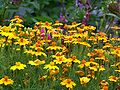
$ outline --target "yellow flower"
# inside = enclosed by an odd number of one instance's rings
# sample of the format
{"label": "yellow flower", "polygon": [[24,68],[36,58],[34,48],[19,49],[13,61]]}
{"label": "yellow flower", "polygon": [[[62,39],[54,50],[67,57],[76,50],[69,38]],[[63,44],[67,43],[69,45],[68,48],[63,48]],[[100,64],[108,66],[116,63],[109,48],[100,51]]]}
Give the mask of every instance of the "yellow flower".
{"label": "yellow flower", "polygon": [[85,67],[86,65],[87,67],[91,65],[91,64],[97,66],[99,66],[99,64],[95,62],[94,63],[94,59],[92,57],[90,61],[85,63]]}
{"label": "yellow flower", "polygon": [[33,55],[35,54],[35,52],[31,50],[25,50],[24,54],[25,53]]}
{"label": "yellow flower", "polygon": [[116,26],[112,26],[114,27],[111,27],[111,29],[118,30],[120,29],[120,27]]}
{"label": "yellow flower", "polygon": [[66,79],[64,80],[59,84],[66,86],[68,88],[72,89],[74,85],[75,86],[77,85],[70,79]]}
{"label": "yellow flower", "polygon": [[38,59],[34,60],[36,61],[29,61],[28,64],[37,66],[43,64],[45,64],[45,60],[41,61]]}
{"label": "yellow flower", "polygon": [[80,44],[81,40],[82,39],[78,37],[76,40],[75,38],[73,44]]}
{"label": "yellow flower", "polygon": [[102,64],[99,68],[99,71],[104,71],[105,69],[103,65]]}
{"label": "yellow flower", "polygon": [[8,78],[8,76],[4,76],[4,78],[0,79],[0,84],[8,85],[13,84],[14,81]]}
{"label": "yellow flower", "polygon": [[91,66],[93,67],[89,67],[90,70],[97,71],[97,67],[95,66]]}
{"label": "yellow flower", "polygon": [[97,28],[93,26],[88,25],[90,26],[87,26],[88,30],[93,31]]}
{"label": "yellow flower", "polygon": [[13,71],[17,69],[20,70],[24,69],[26,66],[27,65],[20,63],[22,62],[16,62],[14,66],[11,66],[10,70],[14,70]]}
{"label": "yellow flower", "polygon": [[59,70],[50,70],[50,75],[52,75],[50,76],[55,75],[59,73]]}
{"label": "yellow flower", "polygon": [[46,57],[47,56],[43,51],[42,53],[41,48],[37,48],[37,52],[34,52],[34,55],[37,56],[41,56],[42,55]]}
{"label": "yellow flower", "polygon": [[29,44],[29,41],[27,39],[21,38],[17,40],[19,41],[14,43],[17,44],[19,44],[20,46],[24,45],[22,46]]}
{"label": "yellow flower", "polygon": [[37,50],[39,47],[42,51],[43,49],[41,46],[45,44],[43,41],[38,41],[32,46],[29,47],[36,50]]}
{"label": "yellow flower", "polygon": [[49,76],[45,75],[43,76],[39,76],[39,80],[43,81]]}
{"label": "yellow flower", "polygon": [[64,43],[72,43],[74,40],[73,36],[65,36]]}
{"label": "yellow flower", "polygon": [[19,23],[23,22],[22,18],[21,20],[19,16],[15,16],[14,19],[10,20],[12,23]]}
{"label": "yellow flower", "polygon": [[85,59],[84,61],[83,59],[80,64],[80,65],[77,66],[80,68],[84,68],[86,63]]}
{"label": "yellow flower", "polygon": [[55,57],[57,58],[53,61],[57,64],[61,64],[67,62],[67,59],[63,56],[59,57]]}
{"label": "yellow flower", "polygon": [[44,69],[48,69],[51,70],[54,69],[52,70],[58,69],[59,71],[59,69],[55,64],[54,62],[50,62],[50,64],[46,64],[44,67]]}
{"label": "yellow flower", "polygon": [[55,21],[55,25],[54,23],[53,26],[59,26],[64,25],[58,21]]}
{"label": "yellow flower", "polygon": [[52,28],[51,24],[53,24],[46,21],[42,26],[43,27],[48,28],[46,29],[51,29]]}
{"label": "yellow flower", "polygon": [[90,80],[90,78],[86,77],[82,77],[81,79],[80,77],[80,82],[81,84],[85,84],[89,82]]}
{"label": "yellow flower", "polygon": [[120,70],[115,70],[115,71],[120,73]]}
{"label": "yellow flower", "polygon": [[52,42],[52,46],[50,46],[46,49],[49,50],[61,50],[63,48],[59,46],[58,45],[57,47],[55,42]]}
{"label": "yellow flower", "polygon": [[120,65],[120,62],[118,62],[116,63],[110,66],[115,67],[116,67]]}
{"label": "yellow flower", "polygon": [[111,45],[113,44],[107,43],[106,43],[104,47],[103,45],[103,49],[110,48],[114,47]]}
{"label": "yellow flower", "polygon": [[117,82],[118,78],[119,77],[113,76],[109,76],[109,80],[113,82]]}
{"label": "yellow flower", "polygon": [[80,64],[80,60],[77,59],[76,56],[73,56],[66,61],[68,62],[72,62]]}
{"label": "yellow flower", "polygon": [[112,53],[111,51],[111,54],[114,54],[118,56],[119,58],[120,56],[120,48],[115,49]]}
{"label": "yellow flower", "polygon": [[91,45],[86,42],[80,42],[80,44],[88,47],[91,47]]}
{"label": "yellow flower", "polygon": [[52,55],[52,58],[57,58],[65,55],[62,55],[62,52],[58,52],[54,55]]}

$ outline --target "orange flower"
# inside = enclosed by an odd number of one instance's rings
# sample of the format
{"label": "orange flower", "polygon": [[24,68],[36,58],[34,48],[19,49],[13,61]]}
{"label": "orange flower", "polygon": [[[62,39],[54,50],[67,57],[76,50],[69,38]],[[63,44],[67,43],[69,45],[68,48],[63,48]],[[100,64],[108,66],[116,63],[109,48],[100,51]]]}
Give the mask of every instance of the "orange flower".
{"label": "orange flower", "polygon": [[59,73],[59,70],[50,70],[50,75],[52,75],[50,76],[55,75]]}
{"label": "orange flower", "polygon": [[82,60],[80,65],[78,65],[78,67],[83,68],[85,65],[86,61],[84,60]]}
{"label": "orange flower", "polygon": [[107,82],[104,80],[103,80],[100,82],[101,90],[108,90],[108,82]]}

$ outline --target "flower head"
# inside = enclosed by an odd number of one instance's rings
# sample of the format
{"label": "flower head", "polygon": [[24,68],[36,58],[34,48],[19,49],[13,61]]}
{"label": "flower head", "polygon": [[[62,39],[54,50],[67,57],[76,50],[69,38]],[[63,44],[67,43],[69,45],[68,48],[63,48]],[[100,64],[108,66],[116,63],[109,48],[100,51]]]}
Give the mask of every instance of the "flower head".
{"label": "flower head", "polygon": [[59,84],[64,85],[68,88],[71,88],[72,90],[73,86],[77,86],[76,85],[71,79],[66,79],[64,80]]}
{"label": "flower head", "polygon": [[25,68],[26,66],[27,65],[20,63],[22,62],[16,62],[14,66],[11,66],[10,70],[14,70],[12,71],[19,69],[17,70],[21,70]]}
{"label": "flower head", "polygon": [[0,84],[8,85],[13,84],[14,81],[8,78],[8,76],[4,76],[4,78],[0,79]]}
{"label": "flower head", "polygon": [[89,82],[90,80],[90,78],[86,77],[82,77],[81,79],[80,77],[80,82],[81,84],[85,84]]}
{"label": "flower head", "polygon": [[38,59],[34,60],[36,61],[29,61],[28,64],[36,66],[40,65],[45,63],[44,59],[43,61],[41,61]]}
{"label": "flower head", "polygon": [[117,82],[118,78],[119,77],[113,76],[109,76],[109,80],[113,82]]}
{"label": "flower head", "polygon": [[54,62],[50,62],[50,64],[46,64],[44,68],[44,69],[55,70],[55,69],[59,70],[59,69],[55,64]]}
{"label": "flower head", "polygon": [[29,41],[27,39],[21,38],[17,40],[19,41],[14,43],[17,44],[19,44],[20,46],[24,45],[22,46],[29,44]]}

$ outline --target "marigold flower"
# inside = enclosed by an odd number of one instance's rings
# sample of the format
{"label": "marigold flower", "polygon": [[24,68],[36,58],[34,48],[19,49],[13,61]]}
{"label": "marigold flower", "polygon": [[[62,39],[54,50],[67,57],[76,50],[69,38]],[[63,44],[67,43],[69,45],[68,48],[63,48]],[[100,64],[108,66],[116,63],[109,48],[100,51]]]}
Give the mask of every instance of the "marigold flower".
{"label": "marigold flower", "polygon": [[76,85],[71,79],[67,79],[63,80],[60,84],[66,86],[67,88],[71,88],[72,90],[73,86],[77,86]]}
{"label": "marigold flower", "polygon": [[99,71],[104,71],[105,69],[106,68],[102,65],[99,67]]}
{"label": "marigold flower", "polygon": [[24,45],[22,46],[29,44],[29,41],[27,39],[21,38],[17,40],[19,41],[14,43],[17,44],[19,44],[20,46]]}
{"label": "marigold flower", "polygon": [[91,70],[96,71],[97,71],[97,66],[93,66],[88,68]]}
{"label": "marigold flower", "polygon": [[34,55],[36,53],[32,50],[25,50],[25,52],[23,52],[29,54]]}
{"label": "marigold flower", "polygon": [[67,59],[63,56],[59,57],[55,57],[57,58],[53,61],[57,64],[61,64],[67,62]]}
{"label": "marigold flower", "polygon": [[80,64],[80,65],[77,66],[80,68],[84,68],[86,63],[86,60],[82,60]]}
{"label": "marigold flower", "polygon": [[48,69],[51,70],[54,69],[52,70],[58,69],[59,71],[59,69],[55,64],[54,62],[50,62],[50,64],[46,64],[44,67],[44,69]]}
{"label": "marigold flower", "polygon": [[90,80],[90,78],[86,77],[82,77],[81,79],[80,77],[80,82],[81,84],[85,84],[89,82]]}
{"label": "marigold flower", "polygon": [[24,21],[18,16],[15,16],[14,19],[9,20],[13,23],[20,23]]}
{"label": "marigold flower", "polygon": [[120,57],[120,48],[115,49],[113,52],[110,53],[116,55],[119,57]]}
{"label": "marigold flower", "polygon": [[61,50],[63,48],[59,46],[58,45],[57,47],[55,42],[52,42],[52,46],[50,46],[46,49],[49,50]]}
{"label": "marigold flower", "polygon": [[37,52],[34,52],[34,55],[37,56],[41,56],[42,55],[46,57],[47,56],[43,51],[42,53],[41,48],[37,48]]}
{"label": "marigold flower", "polygon": [[115,70],[115,71],[120,73],[120,70]]}
{"label": "marigold flower", "polygon": [[118,30],[120,29],[120,27],[116,26],[112,26],[114,27],[111,27],[111,29]]}
{"label": "marigold flower", "polygon": [[76,71],[75,74],[82,76],[84,76],[85,73],[82,71]]}
{"label": "marigold flower", "polygon": [[113,44],[107,43],[106,43],[104,47],[103,45],[103,49],[110,48],[114,47],[111,45]]}
{"label": "marigold flower", "polygon": [[50,75],[52,75],[50,76],[55,75],[59,73],[59,70],[50,70]]}
{"label": "marigold flower", "polygon": [[80,60],[77,59],[76,56],[72,56],[71,58],[67,59],[67,62],[72,62],[80,64]]}
{"label": "marigold flower", "polygon": [[89,47],[91,47],[91,45],[86,42],[80,42],[79,44]]}
{"label": "marigold flower", "polygon": [[108,90],[108,82],[107,82],[104,80],[103,79],[100,83],[101,90]]}
{"label": "marigold flower", "polygon": [[14,70],[13,71],[18,69],[19,70],[23,70],[26,66],[27,65],[20,63],[22,62],[16,62],[14,66],[11,66],[10,70]]}
{"label": "marigold flower", "polygon": [[40,76],[39,79],[39,80],[43,81],[44,80],[49,76],[45,75],[44,76]]}
{"label": "marigold flower", "polygon": [[34,60],[36,61],[29,61],[28,64],[36,66],[43,64],[45,64],[45,60],[41,61],[38,59]]}
{"label": "marigold flower", "polygon": [[117,82],[118,78],[119,77],[113,76],[109,76],[109,80],[113,82]]}
{"label": "marigold flower", "polygon": [[100,85],[104,86],[107,85],[109,85],[107,84],[109,83],[104,80],[103,79],[100,83]]}
{"label": "marigold flower", "polygon": [[57,58],[65,55],[62,55],[62,52],[58,52],[54,55],[52,55],[52,58]]}
{"label": "marigold flower", "polygon": [[55,21],[55,25],[54,23],[53,26],[59,26],[64,25],[58,21]]}
{"label": "marigold flower", "polygon": [[8,85],[13,84],[14,81],[8,78],[8,76],[4,76],[4,78],[0,79],[0,84]]}

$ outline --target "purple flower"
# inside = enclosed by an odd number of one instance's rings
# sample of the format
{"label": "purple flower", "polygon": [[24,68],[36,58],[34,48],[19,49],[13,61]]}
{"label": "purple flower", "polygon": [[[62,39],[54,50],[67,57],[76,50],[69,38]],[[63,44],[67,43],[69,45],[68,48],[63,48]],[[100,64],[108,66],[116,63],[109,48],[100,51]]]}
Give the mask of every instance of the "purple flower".
{"label": "purple flower", "polygon": [[45,31],[43,27],[40,32],[41,38],[42,39],[44,39],[45,35]]}
{"label": "purple flower", "polygon": [[64,23],[68,22],[68,21],[62,13],[60,13],[60,21]]}
{"label": "purple flower", "polygon": [[50,33],[48,33],[47,39],[50,40],[52,39]]}

